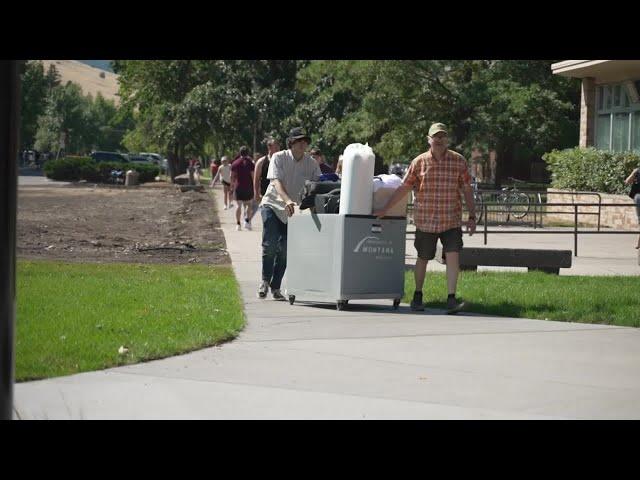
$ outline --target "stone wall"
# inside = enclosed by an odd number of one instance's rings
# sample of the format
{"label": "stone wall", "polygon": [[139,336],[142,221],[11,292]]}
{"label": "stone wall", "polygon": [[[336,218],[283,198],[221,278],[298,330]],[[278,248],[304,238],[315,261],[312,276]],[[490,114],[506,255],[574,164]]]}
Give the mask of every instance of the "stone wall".
{"label": "stone wall", "polygon": [[[601,216],[600,223],[601,227],[610,228],[618,230],[638,230],[639,228],[635,206],[627,207],[601,207]],[[598,203],[598,197],[592,194],[557,194],[561,192],[571,193],[571,190],[547,189],[547,203]],[[586,224],[590,226],[597,227],[598,218],[597,215],[583,215],[582,212],[598,213],[598,206],[578,207],[578,220],[579,224]],[[633,201],[626,195],[619,195],[607,194],[601,193],[601,203],[606,204],[628,204],[633,205]],[[543,225],[545,221],[558,220],[574,223],[574,213],[567,214],[561,213],[554,214],[548,213],[543,217]],[[573,211],[573,207],[551,207],[547,207],[547,212],[560,211]]]}

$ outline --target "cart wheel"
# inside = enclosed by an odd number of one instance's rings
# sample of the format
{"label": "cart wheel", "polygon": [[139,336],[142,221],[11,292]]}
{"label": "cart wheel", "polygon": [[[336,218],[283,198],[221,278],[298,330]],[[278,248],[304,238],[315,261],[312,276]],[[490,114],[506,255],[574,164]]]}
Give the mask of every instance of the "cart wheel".
{"label": "cart wheel", "polygon": [[393,309],[396,310],[398,309],[401,301],[401,299],[399,298],[395,299],[394,298],[393,305]]}
{"label": "cart wheel", "polygon": [[295,295],[289,295],[288,299],[291,306],[292,305],[293,305],[295,301]]}
{"label": "cart wheel", "polygon": [[336,306],[337,310],[343,310],[346,305],[347,302],[343,300],[339,300],[336,302]]}

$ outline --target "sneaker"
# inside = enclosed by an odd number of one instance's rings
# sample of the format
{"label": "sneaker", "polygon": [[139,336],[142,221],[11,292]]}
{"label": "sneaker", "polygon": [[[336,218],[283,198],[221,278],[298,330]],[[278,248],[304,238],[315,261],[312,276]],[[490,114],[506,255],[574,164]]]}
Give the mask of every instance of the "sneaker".
{"label": "sneaker", "polygon": [[250,231],[252,230],[251,223],[247,222],[245,222],[244,227],[245,229]]}
{"label": "sneaker", "polygon": [[410,304],[410,306],[411,310],[416,311],[424,311],[424,305],[422,299],[422,294],[420,293],[418,294],[414,293],[414,296]]}
{"label": "sneaker", "polygon": [[236,231],[241,231],[241,226],[242,225],[238,224],[236,226]]}
{"label": "sneaker", "polygon": [[447,314],[453,314],[458,312],[462,310],[466,305],[464,301],[456,299],[455,297],[451,298],[447,298]]}
{"label": "sneaker", "polygon": [[285,298],[280,289],[272,289],[272,295],[274,300],[284,300]]}
{"label": "sneaker", "polygon": [[229,207],[225,205],[223,209],[226,210],[229,208]]}
{"label": "sneaker", "polygon": [[265,280],[263,280],[259,288],[258,293],[258,297],[261,298],[266,298],[268,290],[269,290],[269,284],[270,283]]}

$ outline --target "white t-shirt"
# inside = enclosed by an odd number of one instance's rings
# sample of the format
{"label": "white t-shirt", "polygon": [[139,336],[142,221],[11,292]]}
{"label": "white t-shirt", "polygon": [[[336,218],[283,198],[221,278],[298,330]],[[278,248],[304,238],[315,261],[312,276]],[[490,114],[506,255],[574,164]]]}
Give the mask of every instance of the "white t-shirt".
{"label": "white t-shirt", "polygon": [[[301,195],[306,180],[315,181],[320,177],[321,171],[317,161],[306,152],[300,161],[295,160],[290,150],[284,150],[274,154],[271,158],[267,174],[267,178],[271,180],[276,179],[280,180],[291,200],[299,204],[301,203]],[[261,202],[261,206],[265,206],[272,209],[283,223],[287,223],[288,217],[285,210],[286,204],[279,195],[273,183],[270,183]]]}
{"label": "white t-shirt", "polygon": [[219,169],[214,180],[219,179],[227,183],[230,183],[231,179],[231,165],[229,164],[227,165],[220,165]]}

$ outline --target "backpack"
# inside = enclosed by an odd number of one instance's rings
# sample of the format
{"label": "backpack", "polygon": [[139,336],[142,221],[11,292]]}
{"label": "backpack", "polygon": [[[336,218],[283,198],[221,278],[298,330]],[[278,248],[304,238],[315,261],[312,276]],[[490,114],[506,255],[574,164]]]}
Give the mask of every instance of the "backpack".
{"label": "backpack", "polygon": [[315,194],[315,204],[314,209],[316,214],[322,214],[320,213],[331,214],[338,214],[340,206],[340,188],[338,188],[324,194]]}
{"label": "backpack", "polygon": [[299,208],[301,210],[314,207],[316,206],[315,199],[316,195],[322,194],[326,194],[336,189],[340,189],[340,181],[312,181],[306,180],[305,184],[300,196],[301,198],[301,202]]}

